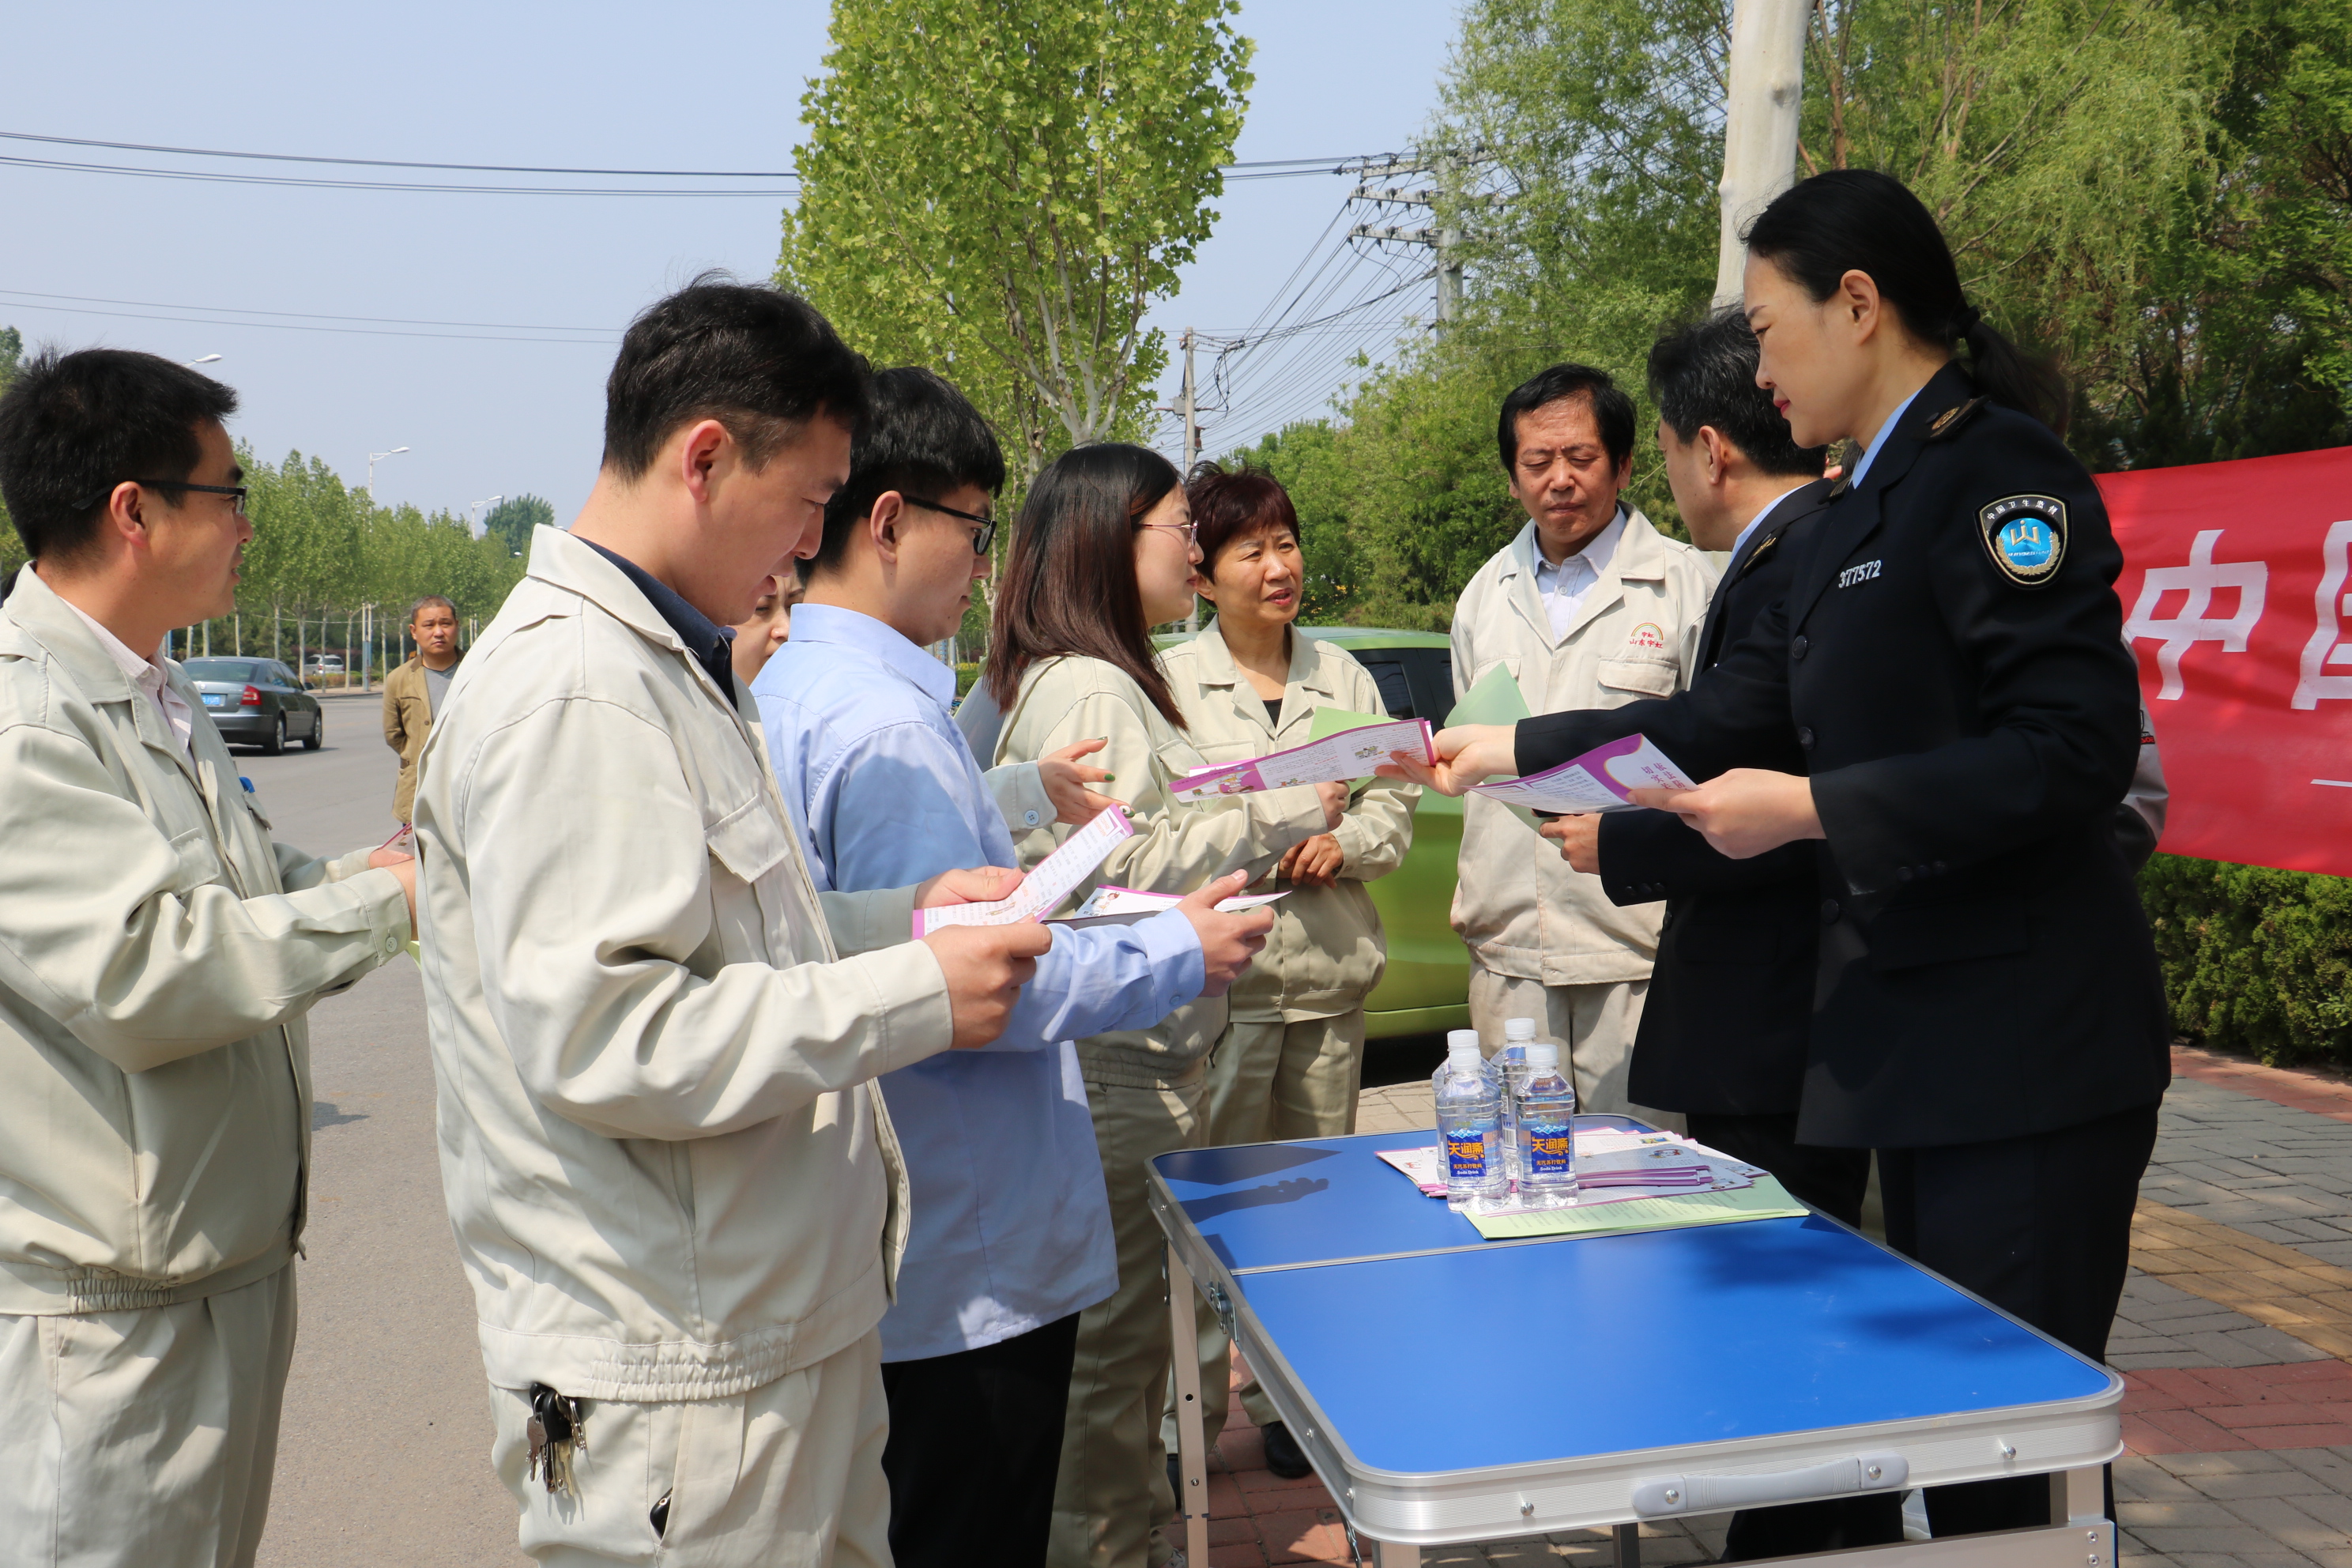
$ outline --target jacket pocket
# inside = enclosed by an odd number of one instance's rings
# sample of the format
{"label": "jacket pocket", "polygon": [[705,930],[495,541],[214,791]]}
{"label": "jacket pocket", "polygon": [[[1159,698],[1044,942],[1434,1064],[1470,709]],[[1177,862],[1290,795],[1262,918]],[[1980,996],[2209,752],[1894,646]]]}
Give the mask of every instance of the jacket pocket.
{"label": "jacket pocket", "polygon": [[1595,678],[1601,686],[1654,697],[1664,697],[1672,694],[1677,687],[1679,666],[1674,663],[1649,660],[1619,658],[1598,661]]}
{"label": "jacket pocket", "polygon": [[225,868],[207,828],[197,827],[174,837],[169,843],[177,861],[177,869],[168,891],[176,896],[184,896],[198,888],[226,881]]}
{"label": "jacket pocket", "polygon": [[765,798],[755,795],[751,799],[706,829],[710,854],[742,883],[754,884],[782,861],[791,848],[782,827],[767,808]]}
{"label": "jacket pocket", "polygon": [[1870,921],[1864,935],[1873,969],[1881,973],[1967,960],[2022,954],[2030,949],[2030,933],[2024,903],[2012,898],[1991,898],[1892,908]]}

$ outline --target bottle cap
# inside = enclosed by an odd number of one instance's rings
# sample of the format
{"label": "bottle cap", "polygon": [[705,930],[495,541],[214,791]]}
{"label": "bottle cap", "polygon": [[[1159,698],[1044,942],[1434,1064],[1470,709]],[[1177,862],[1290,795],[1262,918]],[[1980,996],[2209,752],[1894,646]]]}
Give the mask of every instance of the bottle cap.
{"label": "bottle cap", "polygon": [[1505,1021],[1504,1030],[1506,1041],[1521,1042],[1534,1041],[1536,1035],[1536,1026],[1533,1020],[1525,1018],[1512,1018]]}
{"label": "bottle cap", "polygon": [[1540,1042],[1528,1044],[1526,1047],[1528,1062],[1531,1068],[1557,1070],[1559,1065],[1559,1047],[1556,1043]]}
{"label": "bottle cap", "polygon": [[1449,1054],[1458,1052],[1466,1047],[1475,1052],[1482,1048],[1476,1031],[1469,1029],[1450,1030],[1445,1037]]}

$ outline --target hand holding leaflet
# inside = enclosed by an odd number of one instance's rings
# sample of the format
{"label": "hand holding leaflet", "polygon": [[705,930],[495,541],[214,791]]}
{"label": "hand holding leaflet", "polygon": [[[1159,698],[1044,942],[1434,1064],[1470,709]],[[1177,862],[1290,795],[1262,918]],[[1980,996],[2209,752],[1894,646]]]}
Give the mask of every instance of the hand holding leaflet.
{"label": "hand holding leaflet", "polygon": [[1696,786],[1645,737],[1636,734],[1606,743],[1564,763],[1528,776],[1473,785],[1470,792],[1514,806],[1559,815],[1594,813],[1642,808],[1629,797],[1631,790],[1647,788],[1691,790]]}
{"label": "hand holding leaflet", "polygon": [[1425,720],[1391,721],[1356,728],[1253,760],[1195,770],[1171,781],[1171,793],[1177,801],[1187,801],[1309,784],[1366,779],[1395,752],[1417,754],[1433,764],[1436,760],[1431,728]]}
{"label": "hand holding leaflet", "polygon": [[950,926],[1007,924],[1041,918],[1055,907],[1099,866],[1119,841],[1132,836],[1134,830],[1122,807],[1116,805],[1107,808],[1074,834],[1029,873],[1018,889],[1008,899],[984,903],[965,903],[915,910],[912,931],[917,939]]}
{"label": "hand holding leaflet", "polygon": [[[1053,923],[1124,922],[1128,924],[1176,907],[1184,896],[1107,885],[1099,885],[1078,907],[1066,915],[1053,917]],[[1287,896],[1285,890],[1271,893],[1238,896],[1223,900],[1213,907],[1220,912],[1230,913],[1260,906]]]}

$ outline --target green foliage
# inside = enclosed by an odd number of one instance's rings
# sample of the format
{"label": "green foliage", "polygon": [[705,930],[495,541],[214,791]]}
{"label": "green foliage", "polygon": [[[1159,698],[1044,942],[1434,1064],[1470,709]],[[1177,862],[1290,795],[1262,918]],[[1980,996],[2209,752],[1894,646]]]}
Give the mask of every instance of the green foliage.
{"label": "green foliage", "polygon": [[1217,216],[1212,209],[1245,108],[1251,44],[1232,30],[1238,0],[1042,0],[974,6],[953,0],[835,0],[825,72],[802,100],[808,136],[796,153],[801,201],[785,215],[777,282],[811,299],[856,345],[883,364],[925,364],[953,379],[1008,438],[1017,489],[1062,447],[1140,431],[1166,352],[1160,334],[1140,325],[1150,300],[1168,295]]}
{"label": "green foliage", "polygon": [[482,520],[486,535],[502,541],[510,555],[520,552],[527,559],[531,531],[540,526],[552,526],[556,521],[553,505],[544,499],[529,492],[504,500]]}
{"label": "green foliage", "polygon": [[2274,1066],[2313,1061],[2352,1068],[2352,879],[2158,855],[2140,875],[2140,889],[2153,929],[2174,1027],[2215,1047],[2254,1057]]}
{"label": "green foliage", "polygon": [[[0,500],[0,580],[4,580],[27,559],[23,546],[8,517],[5,500]],[[4,393],[21,362],[23,342],[21,331],[13,326],[0,327],[0,391]]]}

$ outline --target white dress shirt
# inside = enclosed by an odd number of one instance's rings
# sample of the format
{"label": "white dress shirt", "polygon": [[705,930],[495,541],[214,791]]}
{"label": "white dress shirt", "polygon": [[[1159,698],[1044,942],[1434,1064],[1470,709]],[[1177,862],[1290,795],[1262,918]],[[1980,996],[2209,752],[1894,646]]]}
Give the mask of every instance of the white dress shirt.
{"label": "white dress shirt", "polygon": [[191,746],[194,713],[188,702],[170,685],[167,672],[159,659],[137,654],[92,616],[59,595],[59,600],[87,626],[133,685],[152,701],[184,755],[193,760]]}
{"label": "white dress shirt", "polygon": [[1555,640],[1564,636],[1589,593],[1610,565],[1626,527],[1627,514],[1621,505],[1609,523],[1581,551],[1555,565],[1543,556],[1539,534],[1536,542],[1535,585],[1547,608],[1551,631]]}

